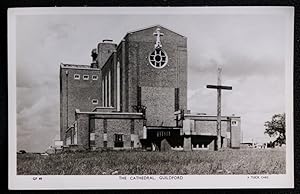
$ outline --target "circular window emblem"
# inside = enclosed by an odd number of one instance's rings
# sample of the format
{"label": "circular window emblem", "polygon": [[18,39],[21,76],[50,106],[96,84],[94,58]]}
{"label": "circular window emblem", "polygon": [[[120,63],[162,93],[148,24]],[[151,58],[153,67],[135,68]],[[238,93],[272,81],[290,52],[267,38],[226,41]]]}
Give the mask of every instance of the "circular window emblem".
{"label": "circular window emblem", "polygon": [[166,65],[168,61],[168,57],[166,53],[162,50],[161,49],[157,49],[153,51],[149,56],[149,63],[155,68],[162,68]]}

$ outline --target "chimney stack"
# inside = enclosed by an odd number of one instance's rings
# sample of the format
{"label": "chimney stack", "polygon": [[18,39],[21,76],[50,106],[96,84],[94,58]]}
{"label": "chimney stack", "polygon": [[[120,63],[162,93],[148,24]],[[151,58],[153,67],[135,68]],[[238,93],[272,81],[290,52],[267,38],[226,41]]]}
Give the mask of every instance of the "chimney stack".
{"label": "chimney stack", "polygon": [[98,55],[97,50],[95,47],[91,52],[92,59],[91,68],[98,68],[99,67],[98,64],[97,59]]}
{"label": "chimney stack", "polygon": [[98,48],[97,49],[98,53],[97,57],[96,61],[97,59],[98,68],[102,68],[108,59],[111,55],[112,53],[116,52],[117,44],[113,43],[113,40],[109,39],[104,39],[103,41],[98,44]]}

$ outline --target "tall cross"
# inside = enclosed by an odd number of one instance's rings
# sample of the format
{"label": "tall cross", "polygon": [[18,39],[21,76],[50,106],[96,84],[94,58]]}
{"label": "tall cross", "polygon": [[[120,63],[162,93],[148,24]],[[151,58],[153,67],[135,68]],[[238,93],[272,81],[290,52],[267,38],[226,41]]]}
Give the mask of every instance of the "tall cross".
{"label": "tall cross", "polygon": [[160,40],[160,36],[163,36],[164,34],[160,32],[160,28],[158,28],[155,30],[157,31],[152,34],[155,36],[156,36],[156,40],[155,49],[161,49],[162,47],[161,41]]}
{"label": "tall cross", "polygon": [[217,85],[207,85],[207,88],[212,89],[217,89],[217,147],[218,151],[220,149],[222,145],[221,144],[221,90],[232,90],[232,87],[230,86],[222,86],[221,83],[221,76],[222,68],[218,68],[218,78]]}

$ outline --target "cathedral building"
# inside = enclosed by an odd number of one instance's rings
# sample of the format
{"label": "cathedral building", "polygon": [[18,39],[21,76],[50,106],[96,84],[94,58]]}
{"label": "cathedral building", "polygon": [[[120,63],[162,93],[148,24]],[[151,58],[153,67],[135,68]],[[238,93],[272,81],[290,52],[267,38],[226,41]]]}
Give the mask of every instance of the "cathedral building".
{"label": "cathedral building", "polygon": [[[172,150],[216,150],[217,134],[216,129],[217,117],[203,114],[194,114],[187,110],[187,67],[188,63],[187,48],[187,37],[163,27],[159,25],[127,33],[118,45],[109,40],[105,40],[98,44],[97,48],[92,50],[92,63],[88,65],[68,64],[61,64],[60,69],[60,137],[64,145],[93,150],[98,149],[160,149],[167,144]],[[221,131],[222,147],[239,148],[240,142],[240,117],[234,116],[221,116]]]}

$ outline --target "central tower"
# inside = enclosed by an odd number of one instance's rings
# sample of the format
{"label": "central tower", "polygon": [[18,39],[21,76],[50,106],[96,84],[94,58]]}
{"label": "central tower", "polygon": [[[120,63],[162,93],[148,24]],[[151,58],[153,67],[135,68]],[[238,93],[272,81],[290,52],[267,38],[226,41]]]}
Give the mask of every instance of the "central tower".
{"label": "central tower", "polygon": [[128,33],[124,38],[126,54],[125,71],[128,76],[128,81],[126,82],[128,90],[123,90],[122,106],[124,111],[134,112],[136,107],[146,106],[147,126],[175,126],[174,112],[178,110],[186,110],[187,106],[187,38],[161,26],[155,26],[148,28]]}

